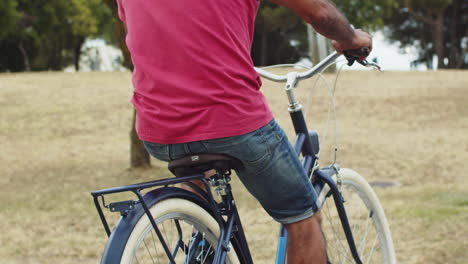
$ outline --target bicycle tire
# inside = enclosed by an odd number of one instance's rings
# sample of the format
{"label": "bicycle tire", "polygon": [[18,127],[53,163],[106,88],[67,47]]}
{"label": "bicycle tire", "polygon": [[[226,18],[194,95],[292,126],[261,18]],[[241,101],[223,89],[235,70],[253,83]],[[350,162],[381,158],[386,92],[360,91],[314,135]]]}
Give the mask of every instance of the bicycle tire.
{"label": "bicycle tire", "polygon": [[[171,252],[176,248],[180,249],[174,259],[176,263],[183,263],[187,260],[184,254],[191,251],[190,247],[194,238],[195,234],[200,234],[205,242],[205,245],[195,245],[200,262],[195,259],[189,263],[212,263],[208,260],[213,257],[218,241],[219,233],[219,225],[210,213],[200,205],[190,200],[178,197],[173,197],[161,200],[151,200],[148,206],[153,217]],[[126,222],[133,223],[125,228],[120,228],[118,237],[111,237],[106,248],[102,263],[119,263],[124,264],[136,263],[140,264],[149,263],[170,263],[146,214],[141,212],[134,215],[138,215],[138,219],[126,219]],[[228,251],[225,263],[231,264],[235,264],[239,263],[235,250],[232,249]],[[116,261],[114,256],[112,261],[106,260],[106,255],[111,255],[113,250],[119,250],[118,255],[120,260]],[[179,228],[182,230],[182,244],[176,245],[176,239],[173,237],[179,235]],[[111,244],[122,244],[115,241],[122,238],[127,238],[124,247],[118,246],[115,247]],[[168,230],[178,232],[169,234]],[[178,222],[179,227],[176,226],[175,222]],[[168,221],[174,224],[169,225]]]}
{"label": "bicycle tire", "polygon": [[[396,258],[390,230],[384,211],[374,191],[365,179],[355,171],[348,169],[341,169],[338,174],[333,176],[333,178],[340,188],[341,193],[344,200],[344,205],[359,255],[363,263],[372,263],[395,264]],[[350,252],[349,247],[334,204],[333,197],[329,195],[329,187],[325,186],[319,196],[319,201],[321,206],[322,224],[322,231],[325,238],[327,249],[327,255],[330,263],[336,264],[343,263],[355,263]],[[368,241],[373,241],[369,245]]]}

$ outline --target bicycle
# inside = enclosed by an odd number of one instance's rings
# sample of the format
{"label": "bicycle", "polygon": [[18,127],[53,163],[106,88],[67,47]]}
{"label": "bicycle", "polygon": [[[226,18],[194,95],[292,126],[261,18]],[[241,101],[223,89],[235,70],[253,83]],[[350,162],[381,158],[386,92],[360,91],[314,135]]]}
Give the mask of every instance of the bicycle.
{"label": "bicycle", "polygon": [[[101,190],[92,192],[96,208],[109,239],[106,245],[101,263],[244,263],[249,264],[253,262],[229,182],[232,170],[242,165],[232,157],[215,154],[194,154],[168,163],[169,170],[178,177]],[[336,163],[320,169],[318,165],[319,141],[317,132],[308,130],[301,107],[293,91],[299,81],[310,77],[322,71],[334,62],[340,55],[335,52],[311,69],[303,73],[293,72],[280,76],[261,69],[256,69],[261,76],[277,82],[285,82],[289,103],[288,109],[297,135],[294,144],[297,155],[301,156],[304,169],[310,176],[313,186],[319,195],[319,203],[323,218],[322,227],[327,245],[328,263],[377,263],[392,264],[396,262],[392,238],[384,212],[375,193],[365,179],[356,172],[349,169],[341,169]],[[275,264],[285,263],[287,235],[285,228],[281,225]],[[106,204],[104,195],[131,191],[137,196],[136,200],[120,201]],[[107,208],[112,212],[120,212],[120,219],[111,233],[102,208]],[[195,192],[190,192],[172,185],[183,183],[191,186]],[[191,183],[192,180],[201,180],[205,190]],[[213,169],[216,173],[207,178],[204,173]],[[362,65],[379,67],[366,61],[360,61]],[[350,65],[353,61],[353,57],[347,56]],[[218,195],[215,200],[212,188]],[[142,190],[150,190],[143,195]]]}

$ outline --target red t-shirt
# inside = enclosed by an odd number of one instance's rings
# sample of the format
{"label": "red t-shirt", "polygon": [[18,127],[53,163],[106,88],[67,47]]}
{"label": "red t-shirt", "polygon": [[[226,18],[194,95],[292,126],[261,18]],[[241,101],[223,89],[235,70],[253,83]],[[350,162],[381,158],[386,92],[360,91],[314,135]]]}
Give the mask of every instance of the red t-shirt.
{"label": "red t-shirt", "polygon": [[172,0],[168,1],[152,0],[118,0],[120,18],[126,24],[128,32],[126,42],[131,54],[134,67],[133,78],[134,94],[131,100],[137,111],[136,128],[140,139],[152,142],[169,144],[240,135],[253,131],[267,124],[273,118],[264,97],[260,91],[261,81],[254,69],[250,54],[253,37],[255,16],[259,5],[259,0]]}

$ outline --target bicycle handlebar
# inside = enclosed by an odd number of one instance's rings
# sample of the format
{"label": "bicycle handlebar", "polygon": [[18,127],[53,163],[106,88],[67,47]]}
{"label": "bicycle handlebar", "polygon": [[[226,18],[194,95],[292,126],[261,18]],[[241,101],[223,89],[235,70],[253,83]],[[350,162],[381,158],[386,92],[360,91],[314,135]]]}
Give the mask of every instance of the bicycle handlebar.
{"label": "bicycle handlebar", "polygon": [[[379,65],[369,62],[365,59],[361,59],[368,56],[370,52],[370,48],[363,48],[358,50],[349,50],[344,52],[344,54],[339,54],[339,53],[335,51],[308,71],[304,72],[295,73],[295,80],[299,81],[300,80],[307,79],[320,72],[327,67],[342,55],[348,60],[348,65],[351,66],[355,61],[362,65],[366,67],[371,67],[380,71],[382,71]],[[254,67],[258,74],[263,77],[273,81],[280,82],[287,82],[288,78],[288,75],[278,75],[262,69],[260,68]]]}
{"label": "bicycle handlebar", "polygon": [[[322,70],[328,66],[335,61],[338,57],[342,55],[343,54],[340,54],[335,51],[315,66],[309,70],[305,72],[297,73],[296,78],[297,76],[297,80],[300,80],[309,78]],[[255,67],[255,69],[259,75],[270,80],[278,82],[286,82],[289,76],[285,75],[277,75],[268,71],[266,71],[260,68]]]}

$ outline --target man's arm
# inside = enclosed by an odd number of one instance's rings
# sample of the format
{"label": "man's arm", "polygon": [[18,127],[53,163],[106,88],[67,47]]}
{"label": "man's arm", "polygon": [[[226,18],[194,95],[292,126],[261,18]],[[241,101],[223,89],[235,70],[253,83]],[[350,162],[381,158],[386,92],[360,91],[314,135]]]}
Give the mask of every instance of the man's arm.
{"label": "man's arm", "polygon": [[312,25],[317,32],[328,38],[333,40],[332,43],[335,49],[339,52],[346,50],[359,49],[365,47],[372,48],[372,39],[369,34],[361,30],[354,30],[344,15],[339,12],[334,4],[328,0],[271,0],[274,2],[285,7],[289,8],[299,16],[306,22]]}

